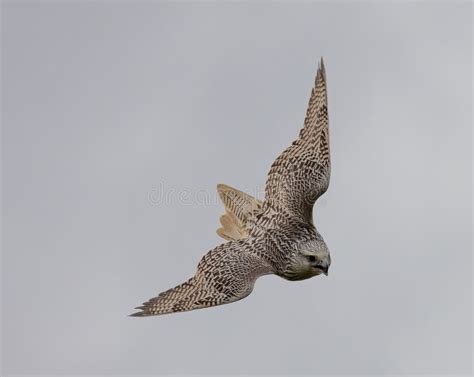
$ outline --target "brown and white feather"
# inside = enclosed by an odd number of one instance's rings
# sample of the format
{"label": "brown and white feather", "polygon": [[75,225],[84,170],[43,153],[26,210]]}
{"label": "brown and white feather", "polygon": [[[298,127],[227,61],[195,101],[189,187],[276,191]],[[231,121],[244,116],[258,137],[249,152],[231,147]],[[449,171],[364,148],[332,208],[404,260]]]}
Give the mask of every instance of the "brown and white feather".
{"label": "brown and white feather", "polygon": [[[301,270],[307,267],[304,257],[305,253],[319,253],[329,259],[327,247],[312,222],[312,210],[315,202],[328,188],[330,177],[330,159],[326,75],[322,59],[321,59],[307,109],[304,125],[297,138],[273,163],[268,174],[265,191],[265,200],[262,202],[243,192],[226,185],[218,185],[218,193],[224,204],[226,212],[220,219],[222,227],[216,231],[223,238],[230,241],[214,248],[204,256],[198,265],[196,274],[186,282],[164,292],[144,303],[132,316],[141,317],[185,311],[225,304],[239,300],[251,293],[256,279],[260,276],[273,273],[290,280],[304,279],[316,275],[310,270]],[[331,260],[327,259],[326,269]]]}

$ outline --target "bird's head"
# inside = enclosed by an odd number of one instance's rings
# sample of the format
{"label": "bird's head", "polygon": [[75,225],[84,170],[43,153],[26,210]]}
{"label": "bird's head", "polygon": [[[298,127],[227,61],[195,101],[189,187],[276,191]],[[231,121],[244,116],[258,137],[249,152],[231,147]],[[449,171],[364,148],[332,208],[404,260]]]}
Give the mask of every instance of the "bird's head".
{"label": "bird's head", "polygon": [[322,238],[300,243],[296,248],[293,254],[290,262],[282,276],[283,277],[288,280],[301,280],[322,274],[328,275],[328,271],[331,263],[331,259],[329,251],[326,244]]}

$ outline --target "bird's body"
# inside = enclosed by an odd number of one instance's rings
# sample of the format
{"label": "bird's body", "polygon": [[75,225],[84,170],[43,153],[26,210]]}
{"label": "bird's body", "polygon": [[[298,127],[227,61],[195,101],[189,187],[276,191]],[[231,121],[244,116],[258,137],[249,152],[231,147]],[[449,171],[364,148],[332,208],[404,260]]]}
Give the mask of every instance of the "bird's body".
{"label": "bird's body", "polygon": [[222,228],[218,229],[217,234],[229,241],[208,252],[199,262],[196,274],[185,283],[161,293],[137,308],[142,310],[131,316],[149,316],[191,310],[229,303],[242,299],[251,293],[257,278],[269,274],[275,274],[288,280],[303,280],[323,273],[327,275],[331,261],[328,248],[313,224],[312,211],[315,200],[328,189],[330,174],[329,134],[328,126],[326,80],[323,63],[321,61],[307,111],[304,126],[297,140],[280,155],[273,164],[268,175],[265,192],[265,200],[262,202],[245,193],[225,185],[218,185],[218,192],[226,209],[226,214],[221,217]]}

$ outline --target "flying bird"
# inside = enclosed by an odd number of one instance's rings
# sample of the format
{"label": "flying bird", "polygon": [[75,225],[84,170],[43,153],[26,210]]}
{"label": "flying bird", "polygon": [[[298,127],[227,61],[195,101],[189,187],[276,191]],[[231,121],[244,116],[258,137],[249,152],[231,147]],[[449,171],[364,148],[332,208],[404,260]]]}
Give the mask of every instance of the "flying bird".
{"label": "flying bird", "polygon": [[267,177],[264,200],[260,201],[248,194],[223,184],[217,186],[218,193],[225,207],[225,213],[220,219],[222,227],[217,230],[218,235],[228,241],[209,251],[198,264],[196,274],[184,283],[163,292],[136,308],[140,310],[130,316],[141,317],[187,311],[235,302],[248,296],[252,291],[257,278],[271,273],[291,281],[307,279],[321,274],[327,275],[331,260],[327,245],[313,224],[312,214],[315,201],[328,189],[330,178],[330,157],[326,77],[323,60],[321,58],[303,126],[298,137],[273,163]]}

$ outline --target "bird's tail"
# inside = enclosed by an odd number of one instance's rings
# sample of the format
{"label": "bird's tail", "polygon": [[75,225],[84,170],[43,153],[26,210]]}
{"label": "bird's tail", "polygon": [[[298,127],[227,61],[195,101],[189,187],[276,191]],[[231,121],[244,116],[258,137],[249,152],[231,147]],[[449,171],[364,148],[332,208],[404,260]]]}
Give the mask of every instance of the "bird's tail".
{"label": "bird's tail", "polygon": [[222,227],[217,230],[218,235],[227,240],[235,240],[244,239],[248,237],[255,214],[258,213],[262,206],[262,202],[256,199],[250,195],[224,184],[218,184],[217,189],[218,193],[225,207],[226,213],[220,217],[220,222]]}

